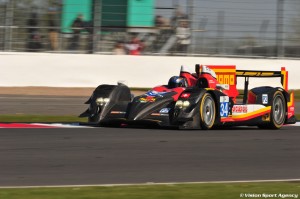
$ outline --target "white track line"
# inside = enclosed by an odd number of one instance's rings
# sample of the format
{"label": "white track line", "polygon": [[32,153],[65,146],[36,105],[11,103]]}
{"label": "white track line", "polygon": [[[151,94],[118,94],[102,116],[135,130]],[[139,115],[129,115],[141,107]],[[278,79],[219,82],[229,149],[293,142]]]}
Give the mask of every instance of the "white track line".
{"label": "white track line", "polygon": [[234,183],[254,183],[273,182],[300,182],[300,179],[275,179],[273,180],[248,180],[228,181],[210,181],[190,182],[179,182],[159,183],[152,182],[142,183],[138,183],[118,184],[100,184],[80,185],[59,185],[31,186],[0,186],[0,189],[11,189],[20,188],[24,189],[37,188],[65,188],[84,187],[108,187],[127,186],[146,186],[165,185],[179,185],[198,184],[215,184]]}
{"label": "white track line", "polygon": [[[65,124],[61,123],[32,123],[30,124],[37,125],[42,125],[58,127],[73,128],[94,128],[96,127],[88,126],[81,125],[78,123],[79,124],[75,123]],[[295,124],[290,124],[284,126],[300,126],[300,122],[296,122]]]}
{"label": "white track line", "polygon": [[[47,124],[43,123],[32,123],[32,124],[36,125],[34,124],[38,125],[51,126],[62,128],[94,128],[96,127],[89,126],[85,126],[77,124],[70,124],[54,123]],[[291,126],[300,126],[300,122],[295,123],[297,124],[292,124],[284,125],[288,127]]]}
{"label": "white track line", "polygon": [[[64,123],[28,123],[27,124],[32,125],[36,125],[37,127],[40,126],[52,127],[63,128],[102,128],[100,127],[91,126],[85,125],[81,125],[78,123],[62,124]],[[297,124],[290,124],[284,126],[287,127],[300,126],[300,122],[295,123]],[[13,127],[0,127],[1,128],[15,128]],[[246,125],[244,128],[248,128]],[[20,127],[15,127],[18,128],[22,128]],[[19,123],[22,124],[23,124],[23,123]],[[26,127],[29,128],[31,127]],[[24,123],[25,125],[26,123]]]}
{"label": "white track line", "polygon": [[76,124],[72,123],[74,124],[70,124],[54,123],[30,123],[33,125],[40,125],[52,127],[65,128],[95,128],[91,126],[87,126]]}
{"label": "white track line", "polygon": [[288,126],[300,126],[300,122],[296,122],[295,124],[287,125]]}

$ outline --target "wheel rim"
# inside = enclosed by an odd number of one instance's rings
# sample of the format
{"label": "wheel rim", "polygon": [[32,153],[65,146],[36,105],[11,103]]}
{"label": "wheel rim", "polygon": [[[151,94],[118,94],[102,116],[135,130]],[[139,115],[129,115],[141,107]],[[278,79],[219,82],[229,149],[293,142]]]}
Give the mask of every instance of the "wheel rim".
{"label": "wheel rim", "polygon": [[274,100],[273,109],[273,114],[274,122],[277,124],[282,124],[284,121],[284,117],[285,115],[284,110],[284,106],[282,98],[280,96],[276,96]]}
{"label": "wheel rim", "polygon": [[203,104],[202,111],[203,122],[208,126],[211,126],[214,121],[215,110],[214,103],[213,99],[211,97],[207,97],[204,102]]}

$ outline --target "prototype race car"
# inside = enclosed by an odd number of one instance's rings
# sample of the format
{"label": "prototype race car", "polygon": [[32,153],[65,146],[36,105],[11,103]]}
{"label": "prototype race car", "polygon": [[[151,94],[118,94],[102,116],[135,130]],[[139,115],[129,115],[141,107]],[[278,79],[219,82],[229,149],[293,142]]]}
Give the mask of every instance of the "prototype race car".
{"label": "prototype race car", "polygon": [[[214,127],[225,126],[257,126],[261,128],[279,129],[285,124],[292,124],[296,122],[294,114],[294,92],[288,93],[288,72],[283,68],[279,71],[260,71],[236,70],[236,66],[232,65],[228,66],[202,65],[197,64],[195,68],[195,73],[190,71],[185,67],[181,67],[180,75],[171,77],[167,85],[163,85],[155,87],[149,91],[142,95],[134,97],[127,86],[123,84],[113,85],[101,85],[96,88],[90,98],[86,103],[90,107],[79,117],[88,117],[88,121],[102,126],[150,125],[155,124],[164,127],[176,127],[182,129],[210,129]],[[250,90],[248,88],[250,78],[270,78],[276,77],[281,79],[282,87],[273,87],[269,86],[257,87]],[[237,89],[237,77],[244,77],[244,90],[241,95]]]}

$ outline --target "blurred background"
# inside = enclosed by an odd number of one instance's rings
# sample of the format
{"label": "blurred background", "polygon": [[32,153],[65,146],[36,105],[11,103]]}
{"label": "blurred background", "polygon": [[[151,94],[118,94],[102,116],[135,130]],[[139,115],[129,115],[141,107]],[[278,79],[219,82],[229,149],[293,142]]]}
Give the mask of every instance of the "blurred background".
{"label": "blurred background", "polygon": [[119,54],[142,55],[222,56],[258,57],[300,57],[300,0],[294,0],[171,0],[0,0],[0,51],[11,52],[36,52],[69,53]]}

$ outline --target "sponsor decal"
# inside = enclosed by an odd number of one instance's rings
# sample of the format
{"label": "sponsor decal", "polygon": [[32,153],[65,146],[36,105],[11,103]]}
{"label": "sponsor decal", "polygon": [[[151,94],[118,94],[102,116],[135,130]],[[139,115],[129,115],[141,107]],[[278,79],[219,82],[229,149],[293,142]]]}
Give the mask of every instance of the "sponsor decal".
{"label": "sponsor decal", "polygon": [[117,111],[112,111],[109,113],[114,114],[125,114],[127,112]]}
{"label": "sponsor decal", "polygon": [[162,97],[164,93],[165,94],[167,92],[159,92],[151,90],[152,91],[149,91],[144,95],[148,96],[152,96],[153,97],[158,96]]}
{"label": "sponsor decal", "polygon": [[220,96],[220,116],[223,117],[228,117],[229,109],[229,97],[227,96]]}
{"label": "sponsor decal", "polygon": [[189,98],[191,94],[189,93],[183,93],[182,95],[181,93],[181,98]]}
{"label": "sponsor decal", "polygon": [[[221,121],[224,122],[242,121],[246,121],[253,118],[257,118],[257,117],[265,115],[270,113],[271,110],[271,106],[265,107],[264,105],[252,104],[251,105],[247,105],[247,113],[232,113],[232,117],[225,118],[221,118]],[[238,106],[246,106],[244,105],[235,105]]]}
{"label": "sponsor decal", "polygon": [[160,116],[160,113],[153,113],[150,115],[155,116]]}
{"label": "sponsor decal", "polygon": [[229,97],[227,96],[220,96],[220,102],[229,102]]}
{"label": "sponsor decal", "polygon": [[145,97],[139,98],[139,101],[142,103],[151,102],[155,102],[156,101],[155,97],[149,96]]}
{"label": "sponsor decal", "polygon": [[227,74],[218,74],[217,76],[217,80],[218,80],[220,84],[222,84],[235,85],[235,75]]}
{"label": "sponsor decal", "polygon": [[262,103],[264,104],[268,104],[268,94],[263,94],[262,97]]}
{"label": "sponsor decal", "polygon": [[232,109],[232,113],[247,113],[248,112],[248,108],[247,105],[234,105]]}
{"label": "sponsor decal", "polygon": [[209,84],[213,84],[215,82],[213,80],[209,80]]}
{"label": "sponsor decal", "polygon": [[160,113],[152,113],[151,116],[170,116],[168,114]]}
{"label": "sponsor decal", "polygon": [[160,110],[159,113],[169,113],[170,109],[171,108],[164,108]]}

